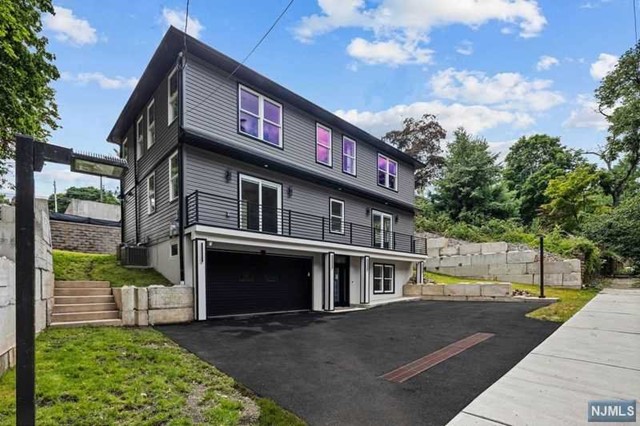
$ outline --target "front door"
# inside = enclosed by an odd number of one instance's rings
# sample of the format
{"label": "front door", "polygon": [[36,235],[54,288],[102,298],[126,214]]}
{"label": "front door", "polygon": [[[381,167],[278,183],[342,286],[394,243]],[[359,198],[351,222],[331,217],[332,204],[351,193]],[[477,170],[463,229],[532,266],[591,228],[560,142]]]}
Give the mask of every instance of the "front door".
{"label": "front door", "polygon": [[340,256],[338,255],[334,257],[334,278],[333,282],[334,286],[334,306],[349,306],[349,256]]}

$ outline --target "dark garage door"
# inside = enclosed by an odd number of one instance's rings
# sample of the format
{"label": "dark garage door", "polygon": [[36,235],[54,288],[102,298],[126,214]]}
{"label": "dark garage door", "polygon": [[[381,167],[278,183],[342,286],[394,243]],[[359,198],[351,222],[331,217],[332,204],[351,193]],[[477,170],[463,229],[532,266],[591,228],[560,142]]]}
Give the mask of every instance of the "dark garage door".
{"label": "dark garage door", "polygon": [[263,312],[302,310],[311,309],[311,259],[255,254],[208,251],[206,276],[207,282],[207,316],[214,316]]}

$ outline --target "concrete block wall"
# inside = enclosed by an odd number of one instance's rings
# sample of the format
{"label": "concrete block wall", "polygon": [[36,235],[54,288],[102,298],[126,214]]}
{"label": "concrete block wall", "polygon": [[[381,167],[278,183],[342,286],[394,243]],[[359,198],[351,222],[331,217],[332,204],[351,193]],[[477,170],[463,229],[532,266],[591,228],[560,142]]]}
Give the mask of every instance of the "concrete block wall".
{"label": "concrete block wall", "polygon": [[89,253],[104,253],[115,254],[121,241],[121,228],[119,227],[51,220],[51,233],[53,244],[53,248],[58,249]]}
{"label": "concrete block wall", "polygon": [[178,286],[170,287],[160,286],[138,287],[127,286],[113,289],[116,303],[120,311],[123,325],[128,326],[142,326],[164,324],[172,324],[189,322],[194,319],[194,307],[193,288],[188,286]]}
{"label": "concrete block wall", "polygon": [[[0,210],[0,375],[15,365],[15,344],[16,332],[15,313],[16,293],[15,270],[15,210],[13,206],[1,205]],[[40,332],[50,323],[51,315],[53,309],[54,281],[51,240],[48,208],[46,200],[36,200],[35,217],[35,290],[36,332]]]}
{"label": "concrete block wall", "polygon": [[[425,262],[425,267],[429,271],[455,276],[530,284],[539,284],[540,278],[539,253],[531,250],[509,250],[508,244],[504,242],[474,243],[466,243],[454,242],[446,238],[429,238],[427,242],[428,256]],[[556,287],[580,288],[582,284],[581,271],[581,264],[580,259],[556,260],[548,258],[544,260],[544,279],[545,285]]]}

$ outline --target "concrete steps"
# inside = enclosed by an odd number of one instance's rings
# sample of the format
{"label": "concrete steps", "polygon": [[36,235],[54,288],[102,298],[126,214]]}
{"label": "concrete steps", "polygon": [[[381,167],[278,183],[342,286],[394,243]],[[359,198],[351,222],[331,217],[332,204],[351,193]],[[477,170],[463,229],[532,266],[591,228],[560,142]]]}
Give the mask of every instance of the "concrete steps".
{"label": "concrete steps", "polygon": [[56,281],[54,289],[54,303],[51,327],[92,326],[116,326],[121,325],[120,315],[109,282],[105,281]]}

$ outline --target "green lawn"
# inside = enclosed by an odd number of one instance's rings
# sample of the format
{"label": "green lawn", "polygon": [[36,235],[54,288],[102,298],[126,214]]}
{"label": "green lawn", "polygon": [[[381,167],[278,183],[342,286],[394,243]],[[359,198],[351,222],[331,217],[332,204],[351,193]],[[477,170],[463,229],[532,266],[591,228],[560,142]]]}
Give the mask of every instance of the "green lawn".
{"label": "green lawn", "polygon": [[[537,309],[527,314],[527,317],[556,322],[565,322],[579,310],[598,293],[598,289],[565,289],[545,287],[545,296],[550,297],[559,298],[558,302]],[[438,283],[443,284],[454,284],[464,282],[470,283],[477,282],[487,282],[487,280],[482,280],[471,278],[456,277],[435,273],[427,272],[426,276]],[[539,286],[526,284],[512,283],[512,288],[515,289],[525,290],[534,295],[539,295]]]}
{"label": "green lawn", "polygon": [[[281,408],[272,401],[257,397],[239,385],[234,380],[180,347],[153,329],[114,328],[49,329],[41,333],[37,340],[37,423],[44,425],[104,425],[108,424],[129,425],[179,425],[202,424],[229,425],[241,424],[272,425],[299,425],[304,424],[299,418]],[[15,369],[0,378],[0,425],[15,425]]]}
{"label": "green lawn", "polygon": [[120,265],[114,255],[102,254],[94,254],[82,253],[58,250],[53,250],[53,263],[56,280],[85,280],[110,281],[112,287],[120,287],[126,285],[138,286],[161,285],[170,285],[170,282],[162,275],[153,269],[146,269],[126,268]]}

